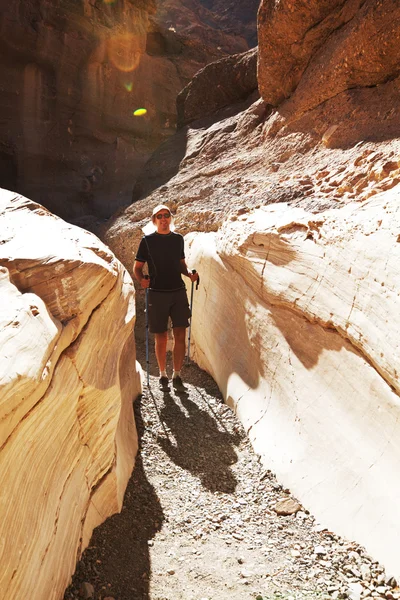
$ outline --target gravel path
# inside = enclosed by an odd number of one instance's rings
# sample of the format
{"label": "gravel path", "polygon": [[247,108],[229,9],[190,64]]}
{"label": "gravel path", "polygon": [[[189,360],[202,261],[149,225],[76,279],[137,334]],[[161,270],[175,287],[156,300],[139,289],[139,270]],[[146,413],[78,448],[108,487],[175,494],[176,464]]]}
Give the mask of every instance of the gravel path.
{"label": "gravel path", "polygon": [[[223,402],[215,382],[195,365],[187,366],[184,373],[187,391],[179,396],[172,389],[167,394],[159,390],[156,366],[152,352],[150,387],[134,405],[141,447],[134,472],[127,488],[123,510],[95,530],[89,547],[78,564],[72,583],[65,594],[65,600],[84,598],[127,600],[276,600],[323,599],[400,598],[400,590],[380,565],[355,543],[342,539],[318,525],[306,509],[294,506],[292,515],[277,515],[277,503],[283,499],[295,500],[260,463],[235,416]],[[143,326],[139,321],[137,328],[137,349],[144,351]],[[145,365],[145,357],[139,353],[138,359]]]}

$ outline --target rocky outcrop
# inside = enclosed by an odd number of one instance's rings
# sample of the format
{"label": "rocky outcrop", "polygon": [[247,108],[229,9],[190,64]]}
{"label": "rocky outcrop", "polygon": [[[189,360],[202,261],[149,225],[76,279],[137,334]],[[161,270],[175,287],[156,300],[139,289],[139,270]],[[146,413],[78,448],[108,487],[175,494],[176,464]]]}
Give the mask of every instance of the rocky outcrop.
{"label": "rocky outcrop", "polygon": [[393,476],[399,462],[400,372],[398,266],[400,258],[400,194],[399,189],[382,193],[362,205],[352,204],[339,211],[326,211],[317,215],[282,204],[265,207],[224,226],[216,233],[191,234],[186,238],[189,264],[195,265],[201,276],[201,284],[194,300],[192,330],[194,360],[213,375],[228,402],[238,414],[262,459],[306,506],[330,529],[357,540],[384,563],[388,571],[399,575],[399,512],[391,500],[400,492]]}
{"label": "rocky outcrop", "polygon": [[282,107],[282,113],[286,116],[292,118],[311,110],[336,97],[356,89],[370,88],[381,85],[399,78],[400,52],[400,8],[396,0],[377,1],[373,0],[330,0],[326,2],[300,2],[295,10],[291,1],[287,0],[278,4],[265,0],[260,5],[258,26],[259,36],[259,62],[258,67],[260,92],[265,102],[277,105],[284,99],[291,97]]}
{"label": "rocky outcrop", "polygon": [[244,100],[257,89],[257,47],[243,54],[230,56],[219,60],[208,65],[198,72],[187,86],[180,93],[177,98],[178,128],[193,121],[214,115],[220,109]]}
{"label": "rocky outcrop", "polygon": [[11,599],[30,598],[37,600],[60,598],[75,568],[76,561],[89,541],[93,528],[122,508],[123,494],[132,470],[138,445],[131,401],[141,392],[140,371],[135,359],[133,332],[135,314],[133,285],[129,275],[108,249],[93,235],[67,224],[39,205],[2,189],[0,199],[0,289],[2,298],[0,316],[0,484],[1,488],[0,557],[0,595]]}
{"label": "rocky outcrop", "polygon": [[[91,214],[103,220],[113,214],[119,206],[129,204],[135,178],[155,148],[174,133],[176,124],[176,96],[196,72],[206,64],[227,54],[245,51],[249,47],[245,36],[250,32],[228,16],[223,23],[213,11],[198,2],[125,0],[114,2],[97,2],[93,0],[45,2],[41,0],[26,2],[16,0],[3,10],[0,17],[1,45],[0,71],[2,82],[0,93],[1,122],[0,127],[0,186],[14,190],[42,203],[54,213],[74,221]],[[249,0],[243,6],[243,13],[253,18],[253,32],[256,27],[256,6]],[[138,117],[133,114],[137,108],[145,108],[147,113]]]}
{"label": "rocky outcrop", "polygon": [[276,3],[271,0],[261,0],[258,16],[258,33],[260,46],[259,67],[259,83],[260,91],[264,99],[273,105],[277,105],[292,94],[299,82],[310,61],[333,33],[339,30],[355,16],[366,0],[325,0],[321,2],[317,0],[297,2],[296,8],[291,0],[286,0]]}

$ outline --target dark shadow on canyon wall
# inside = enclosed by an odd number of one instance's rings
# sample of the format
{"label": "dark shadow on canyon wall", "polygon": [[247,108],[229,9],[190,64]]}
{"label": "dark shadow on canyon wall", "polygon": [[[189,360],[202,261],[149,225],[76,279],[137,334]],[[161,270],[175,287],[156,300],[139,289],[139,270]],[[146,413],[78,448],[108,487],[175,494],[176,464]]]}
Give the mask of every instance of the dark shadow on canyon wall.
{"label": "dark shadow on canyon wall", "polygon": [[[78,564],[71,584],[65,593],[64,600],[70,600],[80,597],[79,591],[82,583],[88,581],[95,587],[96,597],[110,596],[123,600],[149,600],[149,583],[151,568],[149,549],[149,542],[161,528],[164,518],[163,511],[158,497],[153,487],[149,482],[143,467],[142,459],[139,452],[136,459],[135,468],[126,490],[122,512],[111,517],[95,529],[88,548]],[[139,444],[144,431],[144,425],[141,415],[141,398],[135,401],[135,415],[139,438]]]}

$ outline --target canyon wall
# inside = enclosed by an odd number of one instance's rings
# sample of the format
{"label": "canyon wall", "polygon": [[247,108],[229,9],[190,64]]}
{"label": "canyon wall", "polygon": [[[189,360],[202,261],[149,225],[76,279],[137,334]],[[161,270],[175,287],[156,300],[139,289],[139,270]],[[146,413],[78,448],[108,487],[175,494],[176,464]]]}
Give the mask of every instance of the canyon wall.
{"label": "canyon wall", "polygon": [[88,543],[94,528],[112,514],[121,510],[124,492],[133,467],[137,448],[137,439],[132,403],[141,390],[140,367],[136,362],[133,330],[135,319],[134,289],[131,278],[118,260],[96,237],[53,216],[41,206],[11,192],[0,190],[0,280],[1,298],[0,321],[0,493],[0,597],[10,599],[57,600],[62,596],[81,553]]}
{"label": "canyon wall", "polygon": [[[393,573],[399,576],[399,513],[394,500],[398,493],[396,475],[400,463],[399,430],[399,302],[400,110],[398,99],[400,84],[400,6],[393,0],[335,0],[302,2],[262,0],[259,12],[258,86],[262,97],[237,98],[230,107],[216,104],[217,112],[198,118],[195,94],[184,94],[181,109],[185,125],[156,151],[136,183],[147,196],[112,218],[103,234],[105,240],[130,270],[144,223],[154,205],[166,202],[174,214],[177,229],[186,236],[189,268],[198,269],[202,283],[195,297],[192,337],[194,359],[215,377],[227,401],[237,411],[266,467],[271,468],[322,524],[360,542]],[[215,72],[217,86],[224,64],[197,73],[194,87],[201,93],[212,88],[210,73]],[[234,67],[240,74],[240,59]]]}
{"label": "canyon wall", "polygon": [[[129,205],[135,180],[140,170],[156,147],[174,133],[176,125],[176,96],[198,69],[209,62],[227,54],[247,50],[255,35],[257,2],[248,0],[237,10],[220,17],[213,7],[201,2],[122,0],[117,2],[57,0],[15,0],[0,12],[0,73],[2,81],[0,89],[0,186],[24,194],[65,219],[90,225],[90,218],[103,219],[113,214],[120,205]],[[134,111],[145,107],[147,114],[135,116]],[[243,19],[235,22],[235,15]]]}
{"label": "canyon wall", "polygon": [[392,190],[378,195],[363,204],[349,204],[338,213],[332,210],[314,214],[282,204],[265,207],[224,226],[217,233],[196,233],[186,236],[189,263],[195,265],[201,275],[201,286],[195,296],[192,327],[193,359],[213,375],[228,403],[237,413],[262,460],[325,526],[365,545],[370,553],[381,560],[389,572],[399,575],[400,551],[398,544],[400,513],[394,500],[400,492],[396,477],[400,464],[400,351],[399,334],[400,292],[398,288],[400,249],[400,190]]}

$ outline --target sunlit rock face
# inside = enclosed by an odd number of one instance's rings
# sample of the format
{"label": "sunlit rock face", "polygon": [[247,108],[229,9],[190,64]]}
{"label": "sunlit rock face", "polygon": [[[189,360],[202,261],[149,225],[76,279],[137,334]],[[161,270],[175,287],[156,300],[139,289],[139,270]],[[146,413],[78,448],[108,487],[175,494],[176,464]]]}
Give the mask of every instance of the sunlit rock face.
{"label": "sunlit rock face", "polygon": [[[145,0],[91,1],[54,0],[55,2],[15,0],[2,9],[0,19],[1,42],[0,69],[2,84],[0,92],[1,123],[0,128],[0,186],[25,194],[64,218],[75,221],[88,215],[100,218],[109,217],[119,206],[130,204],[133,185],[139,171],[155,148],[176,130],[176,96],[198,69],[211,61],[228,54],[247,50],[251,42],[250,25],[255,34],[257,3],[253,0],[247,0],[243,9],[243,26],[231,15],[223,21],[214,10],[198,2]],[[146,108],[147,114],[134,116],[135,109]]]}
{"label": "sunlit rock face", "polygon": [[141,391],[140,369],[136,362],[133,329],[135,317],[134,292],[131,279],[117,259],[94,235],[67,224],[39,205],[5,190],[1,190],[0,201],[0,487],[0,596],[17,600],[24,598],[57,600],[62,596],[81,553],[89,541],[93,528],[121,509],[124,491],[133,467],[137,446],[132,402]]}
{"label": "sunlit rock face", "polygon": [[192,324],[193,356],[197,363],[213,375],[228,402],[237,412],[262,460],[324,525],[359,541],[393,573],[400,574],[400,512],[393,500],[400,492],[400,485],[395,475],[400,467],[400,296],[398,287],[400,256],[400,191],[388,191],[361,205],[351,204],[339,211],[326,211],[317,215],[282,204],[264,207],[222,227],[217,233],[194,233],[186,237],[189,265],[195,265],[201,276],[201,285],[195,293]]}
{"label": "sunlit rock face", "polygon": [[[272,0],[262,0],[258,15],[259,53],[258,73],[260,93],[266,102],[276,106],[286,99],[291,98],[281,108],[281,113],[291,119],[339,97],[342,103],[352,97],[352,91],[379,86],[398,79],[398,68],[400,61],[400,7],[397,0],[378,1],[374,0],[301,0],[295,4],[290,0],[277,3]],[[353,101],[353,118],[359,118],[356,109],[356,96]],[[379,121],[385,121],[383,109]]]}

